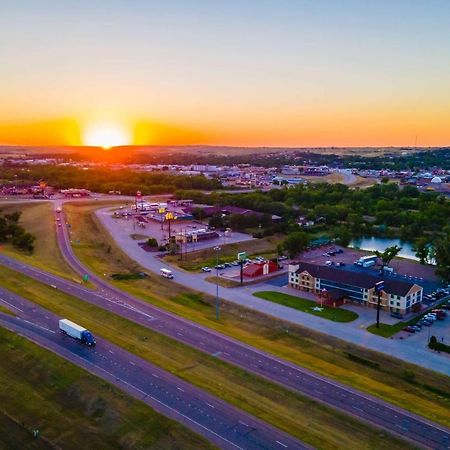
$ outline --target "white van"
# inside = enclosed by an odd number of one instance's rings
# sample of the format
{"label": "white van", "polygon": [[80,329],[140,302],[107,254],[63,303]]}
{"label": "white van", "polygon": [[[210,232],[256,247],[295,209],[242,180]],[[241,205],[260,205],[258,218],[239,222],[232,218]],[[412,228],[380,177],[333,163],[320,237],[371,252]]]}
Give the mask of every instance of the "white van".
{"label": "white van", "polygon": [[164,268],[161,268],[160,271],[161,276],[162,276],[169,279],[173,279],[173,275],[172,271],[169,270]]}

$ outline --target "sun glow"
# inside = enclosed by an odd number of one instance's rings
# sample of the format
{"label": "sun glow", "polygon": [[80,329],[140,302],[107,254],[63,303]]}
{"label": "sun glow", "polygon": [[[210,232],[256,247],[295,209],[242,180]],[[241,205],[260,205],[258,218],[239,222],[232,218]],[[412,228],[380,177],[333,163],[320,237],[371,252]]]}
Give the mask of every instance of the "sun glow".
{"label": "sun glow", "polygon": [[129,131],[122,126],[117,124],[107,124],[103,123],[101,124],[93,124],[85,128],[83,135],[83,141],[85,145],[101,147],[107,149],[112,147],[131,144],[131,135]]}

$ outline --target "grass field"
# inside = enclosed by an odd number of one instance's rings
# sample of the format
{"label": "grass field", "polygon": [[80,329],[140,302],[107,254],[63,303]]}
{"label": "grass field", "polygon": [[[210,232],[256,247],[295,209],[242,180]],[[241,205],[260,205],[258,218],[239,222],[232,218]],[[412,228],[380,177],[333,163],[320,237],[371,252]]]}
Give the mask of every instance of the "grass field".
{"label": "grass field", "polygon": [[[191,450],[213,448],[210,444],[181,425],[160,415],[146,405],[134,399],[113,386],[44,349],[0,327],[0,357],[2,361],[0,368],[0,448],[5,449],[96,449],[151,449],[156,448],[187,449]],[[37,428],[40,432],[40,438],[34,439],[31,432]]]}
{"label": "grass field", "polygon": [[[220,322],[214,319],[214,299],[192,291],[156,275],[152,275],[142,280],[113,282],[116,286],[155,305],[214,329],[324,375],[367,392],[443,424],[450,425],[448,410],[450,406],[450,382],[449,378],[379,353],[374,352],[308,329],[283,322],[236,305],[224,302]],[[77,219],[73,229],[75,234],[83,238],[83,244],[74,247],[77,256],[99,274],[141,269],[117,247],[109,234],[104,231],[93,212],[99,206],[93,203],[66,205],[66,211]]]}
{"label": "grass field", "polygon": [[81,281],[81,278],[67,265],[60,252],[58,246],[55,233],[55,224],[53,218],[51,203],[47,202],[17,203],[6,203],[0,202],[0,210],[4,214],[19,211],[22,213],[20,223],[27,231],[36,236],[35,249],[31,255],[14,248],[12,245],[5,244],[2,249],[2,253],[15,258],[63,277],[74,280]]}
{"label": "grass field", "polygon": [[[237,259],[237,253],[245,251],[250,258],[258,255],[268,258],[276,257],[276,248],[283,238],[282,236],[271,236],[260,239],[255,239],[238,243],[222,245],[219,255],[219,263],[230,262]],[[205,266],[214,267],[216,264],[216,255],[213,248],[208,248],[188,253],[188,260],[179,261],[179,255],[169,255],[164,258],[168,263],[173,264],[187,271],[198,271]]]}
{"label": "grass field", "polygon": [[[319,448],[335,448],[345,441],[345,448],[371,448],[380,438],[378,431],[349,417],[334,411],[304,397],[217,359],[106,311],[46,286],[8,269],[0,267],[0,276],[6,276],[6,287],[51,310],[62,317],[67,317],[87,327],[97,336],[101,336],[167,370],[173,374],[225,400]],[[381,441],[390,448],[408,448],[405,444],[387,434]]]}
{"label": "grass field", "polygon": [[348,310],[337,308],[332,308],[324,306],[321,311],[314,310],[313,308],[318,306],[317,302],[275,291],[260,291],[253,294],[254,296],[295,309],[330,320],[337,322],[350,322],[358,318],[358,314]]}

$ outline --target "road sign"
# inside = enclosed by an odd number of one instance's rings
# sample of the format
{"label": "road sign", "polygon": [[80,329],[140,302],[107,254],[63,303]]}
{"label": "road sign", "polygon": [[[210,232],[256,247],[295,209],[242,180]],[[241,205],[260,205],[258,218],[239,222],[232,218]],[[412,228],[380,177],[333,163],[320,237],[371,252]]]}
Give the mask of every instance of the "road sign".
{"label": "road sign", "polygon": [[381,293],[379,292],[383,291],[384,287],[384,281],[380,281],[376,283],[374,288],[376,293]]}
{"label": "road sign", "polygon": [[239,262],[242,262],[246,260],[247,258],[247,253],[245,252],[240,252],[237,254],[237,258]]}
{"label": "road sign", "polygon": [[89,280],[89,276],[88,274],[84,274],[83,277],[82,276],[84,282],[88,282]]}

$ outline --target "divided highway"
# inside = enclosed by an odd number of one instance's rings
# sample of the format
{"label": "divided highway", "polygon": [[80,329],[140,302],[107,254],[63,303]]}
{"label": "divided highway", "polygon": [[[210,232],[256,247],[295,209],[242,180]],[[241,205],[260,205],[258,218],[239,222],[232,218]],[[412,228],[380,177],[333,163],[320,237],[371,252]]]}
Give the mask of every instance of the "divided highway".
{"label": "divided highway", "polygon": [[16,317],[0,312],[0,325],[19,334],[113,384],[149,405],[159,412],[189,427],[223,449],[307,449],[308,447],[291,436],[271,426],[199,389],[142,359],[96,336],[97,346],[93,348],[88,348],[58,331],[58,316],[0,287],[0,302],[16,313]]}
{"label": "divided highway", "polygon": [[91,280],[99,287],[97,291],[90,290],[85,287],[58,277],[4,256],[0,256],[0,263],[88,302],[109,310],[126,318],[242,368],[305,395],[390,431],[424,447],[440,449],[450,449],[450,430],[385,402],[381,400],[320,376],[300,367],[207,328],[170,313],[120,291],[82,266],[73,253],[64,227],[57,227],[59,241],[62,253],[69,263],[80,274],[89,273]]}

